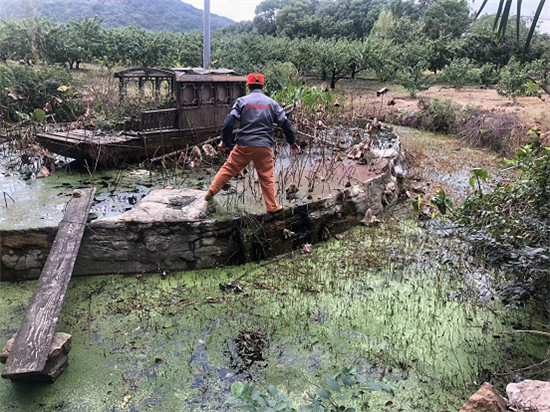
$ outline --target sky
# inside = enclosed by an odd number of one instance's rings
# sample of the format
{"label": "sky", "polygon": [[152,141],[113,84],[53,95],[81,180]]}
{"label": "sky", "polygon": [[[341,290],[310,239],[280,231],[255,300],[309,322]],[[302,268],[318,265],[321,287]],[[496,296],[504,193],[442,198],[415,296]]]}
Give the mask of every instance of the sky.
{"label": "sky", "polygon": [[[229,18],[236,21],[252,20],[254,16],[254,12],[257,5],[263,1],[261,0],[210,0],[210,7],[212,13]],[[195,7],[202,10],[204,4],[204,0],[182,0],[186,3],[190,4]]]}

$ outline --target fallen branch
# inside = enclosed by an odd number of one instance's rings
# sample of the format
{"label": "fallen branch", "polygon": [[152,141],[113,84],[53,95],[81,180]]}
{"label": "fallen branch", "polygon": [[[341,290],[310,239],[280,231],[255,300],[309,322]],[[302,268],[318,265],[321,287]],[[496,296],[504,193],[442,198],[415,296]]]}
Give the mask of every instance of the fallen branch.
{"label": "fallen branch", "polygon": [[493,335],[496,336],[501,336],[506,334],[521,333],[531,333],[536,334],[550,338],[550,333],[536,330],[508,330],[510,331],[506,331]]}
{"label": "fallen branch", "polygon": [[205,141],[199,144],[192,146],[185,149],[182,149],[175,151],[159,156],[155,157],[150,160],[151,163],[157,163],[163,160],[176,157],[180,154],[186,151],[195,146],[203,145],[207,144],[212,143],[220,139],[219,135],[218,137],[212,138]]}
{"label": "fallen branch", "polygon": [[494,373],[494,375],[498,376],[502,376],[524,372],[530,371],[535,368],[541,366],[545,365],[546,363],[550,363],[550,359],[545,359],[547,360],[544,360],[539,363],[531,365],[527,367],[522,368],[507,372],[498,373]]}

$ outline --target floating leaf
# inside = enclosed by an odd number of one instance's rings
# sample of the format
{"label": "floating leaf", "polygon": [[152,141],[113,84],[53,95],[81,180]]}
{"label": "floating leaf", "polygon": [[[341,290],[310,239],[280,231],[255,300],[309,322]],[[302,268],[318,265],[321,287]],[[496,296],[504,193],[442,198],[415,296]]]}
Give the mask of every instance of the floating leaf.
{"label": "floating leaf", "polygon": [[33,113],[33,120],[39,123],[43,123],[46,121],[47,115],[45,111],[39,108],[36,108]]}
{"label": "floating leaf", "polygon": [[318,388],[317,390],[317,394],[322,398],[328,400],[330,400],[332,397],[331,393],[325,389],[323,388]]}
{"label": "floating leaf", "polygon": [[392,392],[392,388],[388,385],[381,382],[369,382],[367,385],[368,389],[372,390],[373,391],[383,391]]}
{"label": "floating leaf", "polygon": [[234,394],[238,396],[242,394],[244,386],[241,382],[234,382],[231,387],[231,392]]}

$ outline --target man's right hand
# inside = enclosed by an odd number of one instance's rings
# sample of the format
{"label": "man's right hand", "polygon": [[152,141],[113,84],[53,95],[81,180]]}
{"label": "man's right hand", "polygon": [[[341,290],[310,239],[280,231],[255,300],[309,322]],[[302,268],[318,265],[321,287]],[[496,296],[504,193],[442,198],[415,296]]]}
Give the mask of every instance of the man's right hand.
{"label": "man's right hand", "polygon": [[226,148],[224,141],[222,140],[221,139],[218,145],[218,149],[220,152],[224,152],[225,150],[225,146]]}
{"label": "man's right hand", "polygon": [[300,146],[296,143],[294,143],[290,145],[291,154],[296,155],[300,154],[302,150],[301,150]]}

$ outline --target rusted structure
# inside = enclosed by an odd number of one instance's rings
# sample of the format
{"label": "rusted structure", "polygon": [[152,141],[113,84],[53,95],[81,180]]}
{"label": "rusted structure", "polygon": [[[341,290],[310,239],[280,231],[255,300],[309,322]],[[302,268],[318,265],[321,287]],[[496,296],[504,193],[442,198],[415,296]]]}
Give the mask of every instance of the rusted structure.
{"label": "rusted structure", "polygon": [[225,117],[229,112],[235,100],[246,93],[246,77],[237,75],[234,71],[227,69],[176,68],[172,69],[158,68],[133,68],[114,74],[120,81],[120,97],[122,101],[147,95],[153,99],[169,103],[169,108],[143,111],[135,130],[119,134],[106,134],[87,130],[57,131],[50,131],[37,134],[38,139],[43,146],[56,153],[95,165],[108,166],[128,162],[140,161],[184,148],[188,145],[196,144],[218,134]]}

